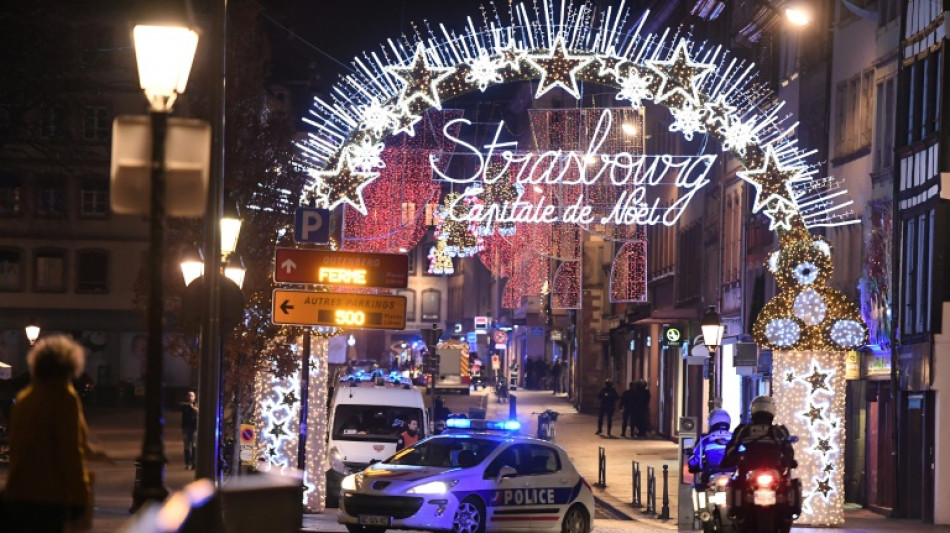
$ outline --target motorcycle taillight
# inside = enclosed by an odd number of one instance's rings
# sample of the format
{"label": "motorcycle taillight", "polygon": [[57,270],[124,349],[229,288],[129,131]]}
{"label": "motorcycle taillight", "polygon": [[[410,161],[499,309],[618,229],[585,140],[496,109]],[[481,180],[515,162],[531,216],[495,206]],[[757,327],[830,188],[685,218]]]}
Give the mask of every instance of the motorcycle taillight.
{"label": "motorcycle taillight", "polygon": [[766,473],[762,474],[758,474],[755,479],[756,479],[756,484],[761,487],[767,487],[771,485],[773,481],[773,475]]}
{"label": "motorcycle taillight", "polygon": [[715,485],[720,489],[723,489],[728,485],[729,481],[729,477],[724,475],[722,476],[718,476],[715,481]]}

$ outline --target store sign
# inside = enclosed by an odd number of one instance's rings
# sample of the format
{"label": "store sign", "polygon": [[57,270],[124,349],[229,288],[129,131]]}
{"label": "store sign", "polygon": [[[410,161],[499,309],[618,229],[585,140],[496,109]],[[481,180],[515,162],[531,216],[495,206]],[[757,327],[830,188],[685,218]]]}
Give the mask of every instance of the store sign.
{"label": "store sign", "polygon": [[857,380],[861,379],[861,373],[860,354],[856,351],[852,350],[845,353],[845,376],[846,380]]}
{"label": "store sign", "polygon": [[665,326],[662,339],[664,345],[674,347],[681,346],[683,341],[683,335],[681,330],[677,327],[669,326]]}

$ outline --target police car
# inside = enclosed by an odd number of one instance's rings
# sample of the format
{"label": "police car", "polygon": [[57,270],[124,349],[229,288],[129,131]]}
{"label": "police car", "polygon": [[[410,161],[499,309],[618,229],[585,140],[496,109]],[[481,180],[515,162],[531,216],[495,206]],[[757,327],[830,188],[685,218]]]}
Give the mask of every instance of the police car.
{"label": "police car", "polygon": [[[513,429],[514,422],[500,422],[497,427],[486,427],[484,431],[449,433],[431,437],[399,452],[385,461],[373,464],[361,472],[343,478],[338,520],[352,533],[381,533],[387,529],[412,529],[469,533],[522,529],[560,531],[567,533],[590,533],[594,513],[594,499],[589,485],[576,470],[563,450],[555,444],[533,438],[493,430]],[[470,421],[460,419],[448,421],[456,430]]]}

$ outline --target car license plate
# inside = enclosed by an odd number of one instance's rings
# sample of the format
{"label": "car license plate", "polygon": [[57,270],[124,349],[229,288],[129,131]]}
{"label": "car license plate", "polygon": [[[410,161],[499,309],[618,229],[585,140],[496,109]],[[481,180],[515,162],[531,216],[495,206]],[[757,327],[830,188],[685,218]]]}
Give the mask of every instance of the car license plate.
{"label": "car license plate", "polygon": [[771,490],[757,490],[754,492],[754,496],[753,503],[757,505],[767,506],[776,504],[776,498],[775,491]]}
{"label": "car license plate", "polygon": [[359,524],[363,525],[372,526],[377,526],[390,527],[390,517],[386,516],[366,515],[359,515],[358,520]]}

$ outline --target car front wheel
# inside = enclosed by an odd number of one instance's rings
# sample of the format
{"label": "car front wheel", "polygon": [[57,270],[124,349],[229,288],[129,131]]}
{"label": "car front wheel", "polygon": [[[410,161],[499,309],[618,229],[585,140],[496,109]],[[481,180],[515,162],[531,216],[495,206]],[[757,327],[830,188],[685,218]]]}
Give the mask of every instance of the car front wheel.
{"label": "car front wheel", "polygon": [[454,533],[485,533],[486,517],[484,506],[481,501],[474,497],[469,497],[461,502],[455,514],[453,521],[453,529]]}
{"label": "car front wheel", "polygon": [[590,533],[590,523],[586,511],[579,505],[575,505],[568,510],[562,522],[562,533]]}

